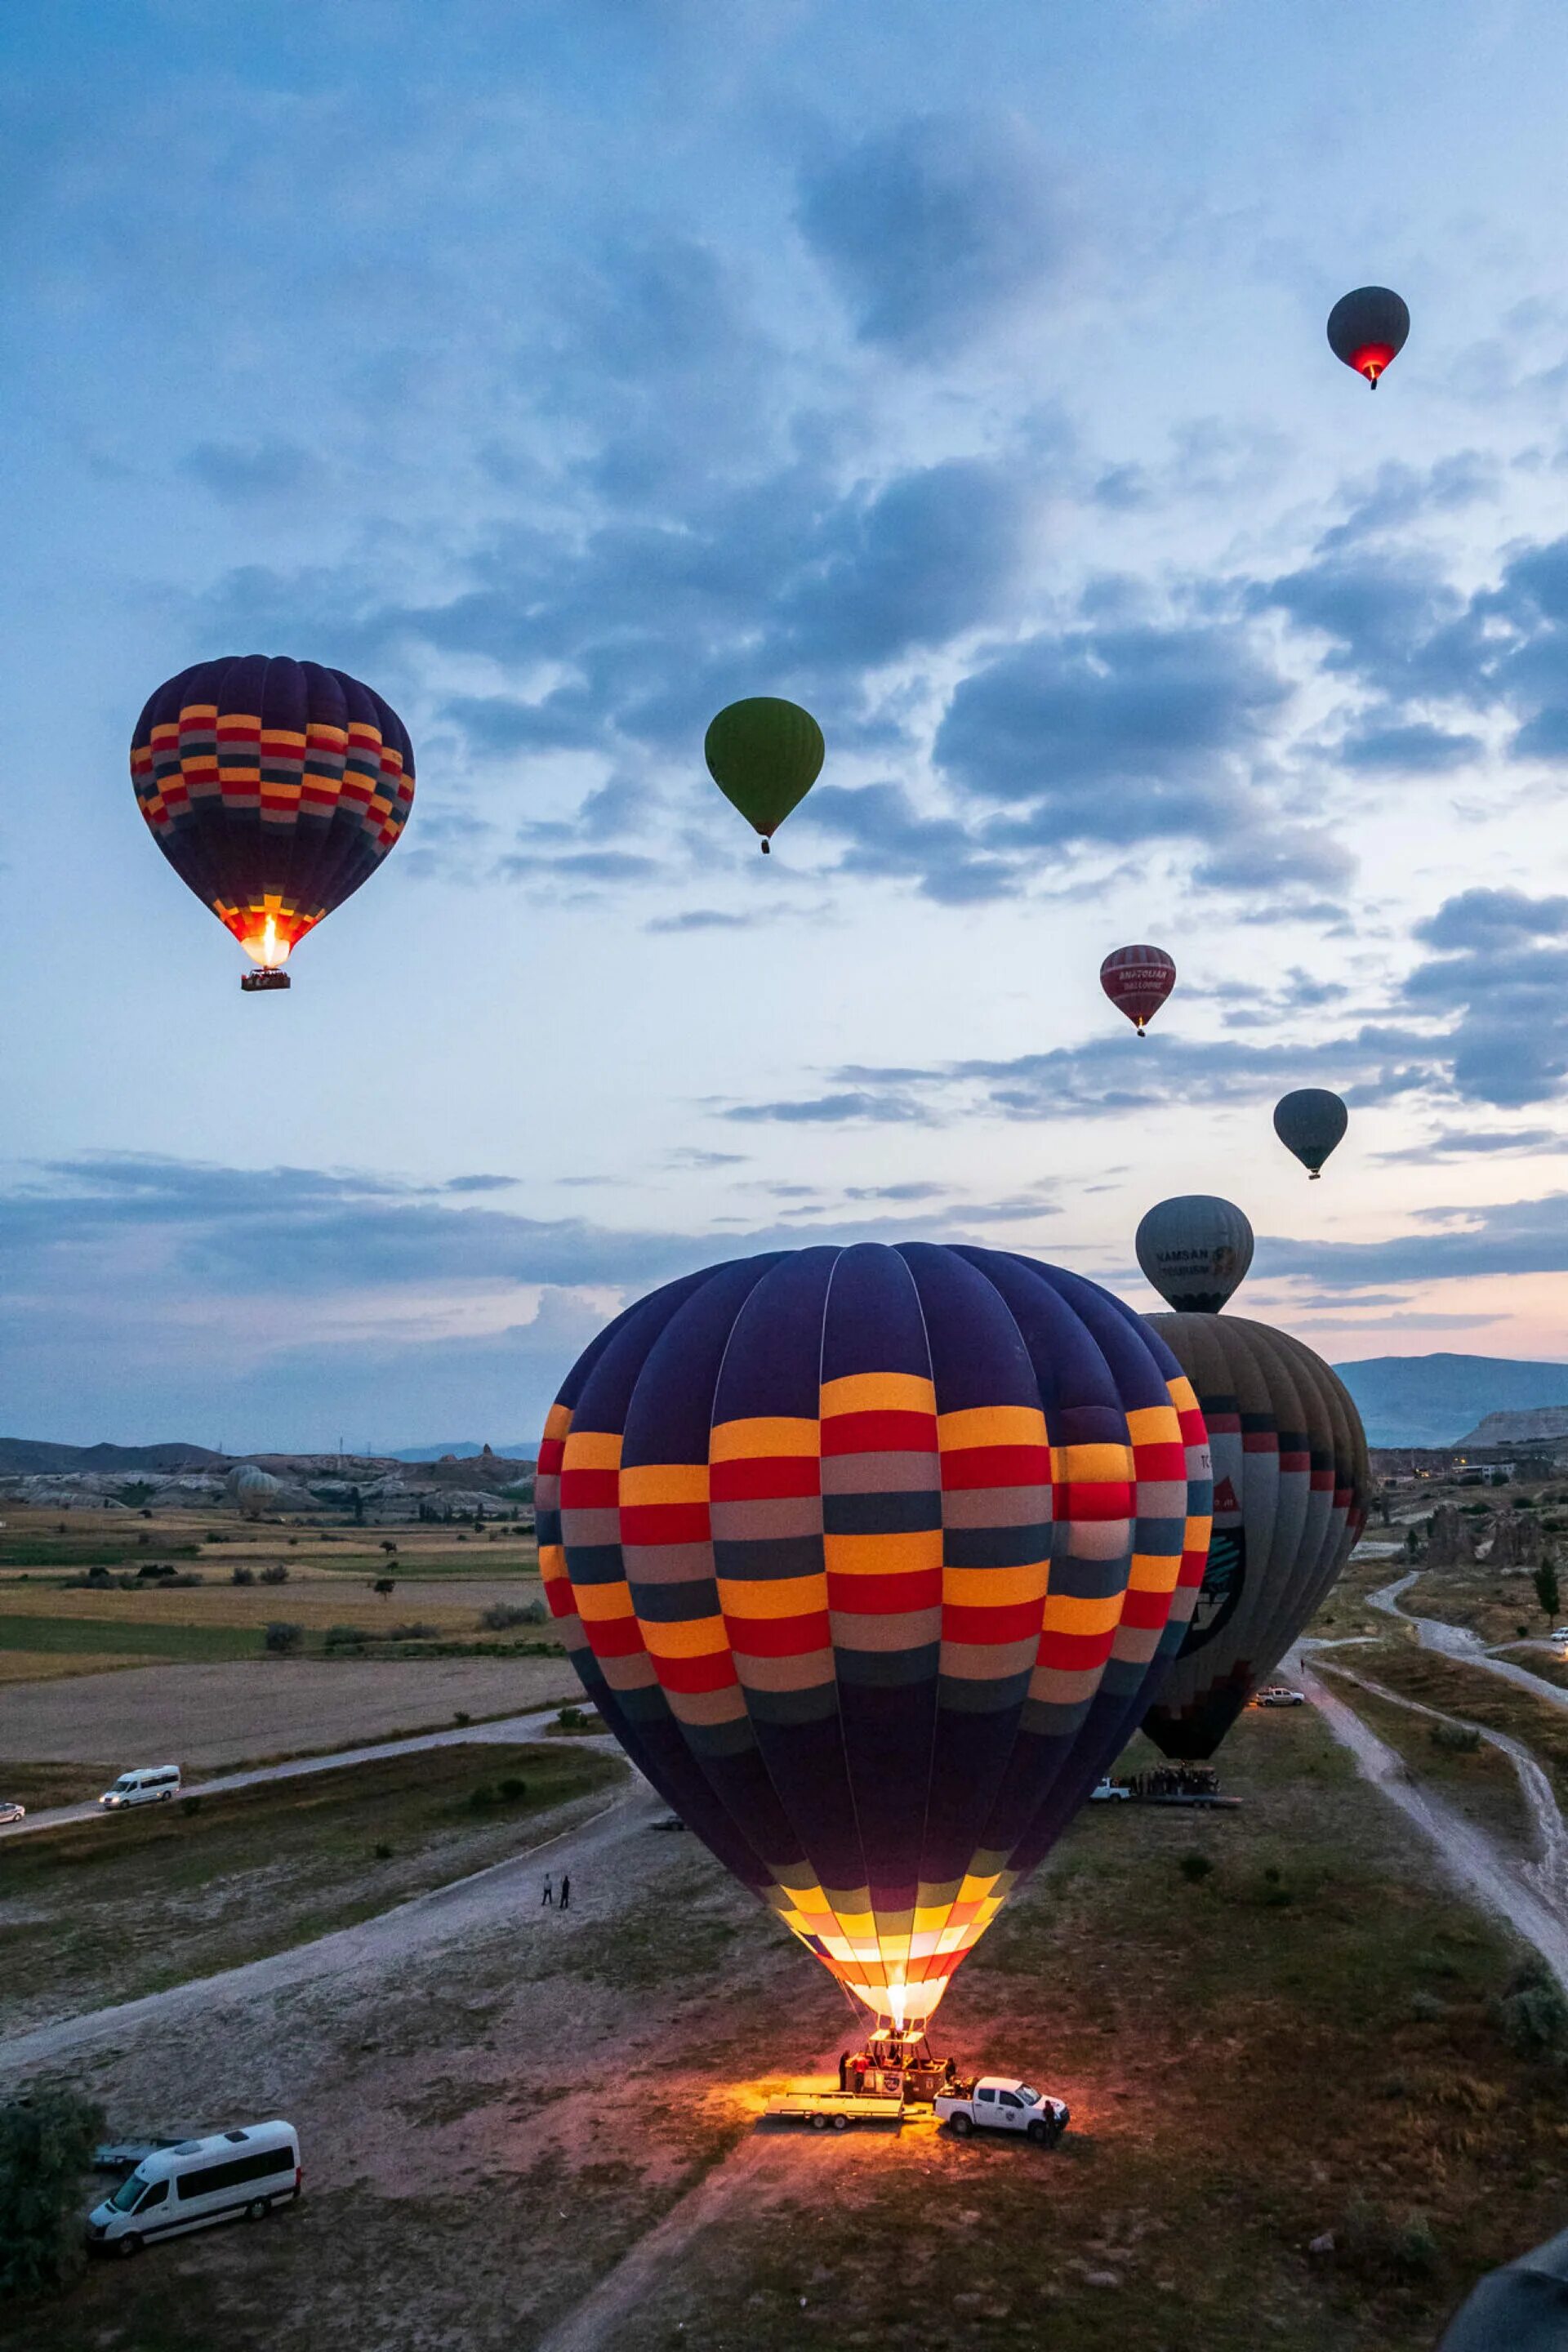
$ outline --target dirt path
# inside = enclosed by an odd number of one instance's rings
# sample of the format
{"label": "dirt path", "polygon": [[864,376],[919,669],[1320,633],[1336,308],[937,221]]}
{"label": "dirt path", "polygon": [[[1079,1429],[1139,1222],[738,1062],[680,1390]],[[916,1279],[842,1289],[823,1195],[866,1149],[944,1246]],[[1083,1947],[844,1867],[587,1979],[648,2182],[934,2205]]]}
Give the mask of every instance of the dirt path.
{"label": "dirt path", "polygon": [[1541,1954],[1568,1995],[1568,1929],[1558,1914],[1500,1854],[1490,1840],[1439,1797],[1413,1780],[1404,1761],[1303,1662],[1298,1673],[1331,1730],[1354,1758],[1364,1777],[1413,1822],[1431,1843],[1445,1872],[1457,1889],[1509,1924]]}
{"label": "dirt path", "polygon": [[1510,1682],[1556,1706],[1568,1711],[1568,1690],[1492,1652],[1473,1630],[1415,1615],[1400,1606],[1401,1597],[1424,1571],[1415,1570],[1367,1594],[1369,1605],[1415,1629],[1421,1647],[1479,1667]]}
{"label": "dirt path", "polygon": [[[183,1783],[181,1794],[187,1797],[221,1794],[248,1786],[389,1759],[429,1748],[478,1741],[509,1743],[541,1736],[555,1717],[553,1708],[413,1737],[336,1752],[322,1756],[302,1758],[208,1780]],[[0,1839],[26,1835],[32,1832],[89,1818],[103,1818],[96,1800],[81,1803],[31,1811],[25,1822],[0,1829]]]}
{"label": "dirt path", "polygon": [[419,1952],[469,1937],[500,1922],[524,1932],[537,1926],[537,1857],[549,1849],[552,1865],[582,1875],[622,1902],[641,1886],[637,1843],[661,1807],[647,1784],[638,1781],[605,1804],[599,1796],[577,1801],[571,1820],[520,1855],[395,1906],[370,1920],[222,1974],[195,1979],[163,1992],[61,2021],[0,2042],[0,2077],[48,2063],[103,2042],[117,2043],[145,2030],[167,2030],[195,2013],[227,2006],[248,2006],[262,1997],[330,1978],[383,1972]]}

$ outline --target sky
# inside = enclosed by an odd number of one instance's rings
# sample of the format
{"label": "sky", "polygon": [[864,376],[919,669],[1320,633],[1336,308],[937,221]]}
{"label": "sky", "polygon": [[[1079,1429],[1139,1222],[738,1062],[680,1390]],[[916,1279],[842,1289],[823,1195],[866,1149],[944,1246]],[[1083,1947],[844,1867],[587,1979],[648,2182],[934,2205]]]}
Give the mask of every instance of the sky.
{"label": "sky", "polygon": [[[820,1238],[977,1240],[1074,1266],[1152,1309],[1131,1251],[1139,1217],[1168,1192],[1223,1192],[1260,1236],[1238,1309],[1284,1324],[1334,1360],[1437,1350],[1568,1359],[1568,289],[1562,256],[1568,16],[1535,0],[1000,0],[963,18],[934,0],[59,0],[0,25],[5,466],[5,1167],[0,1172],[0,1431],[34,1437],[287,1448],[529,1442],[575,1353],[624,1300],[712,1259]],[[127,776],[130,731],[152,688],[195,660],[249,651],[321,659],[372,682],[410,727],[418,787],[405,835],[373,882],[300,948],[288,995],[241,996],[239,952],[146,837]],[[707,719],[748,693],[790,696],[822,721],[827,764],[766,859],[702,767]],[[1406,296],[1411,341],[1375,396],[1328,352],[1328,308],[1368,281]],[[1331,1086],[1351,1106],[1349,1136],[1315,1186],[1273,1138],[1272,1103],[1291,1086]],[[1173,954],[1178,989],[1142,1044],[1100,994],[1104,953],[1145,940]]]}

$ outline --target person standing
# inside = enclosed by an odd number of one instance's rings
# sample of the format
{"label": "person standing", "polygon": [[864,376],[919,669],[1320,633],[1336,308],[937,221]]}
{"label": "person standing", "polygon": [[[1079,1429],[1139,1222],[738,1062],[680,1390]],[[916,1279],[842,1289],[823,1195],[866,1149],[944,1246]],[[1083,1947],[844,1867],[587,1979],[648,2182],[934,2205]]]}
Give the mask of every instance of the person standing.
{"label": "person standing", "polygon": [[[553,1906],[553,1890],[552,1873],[547,1872],[544,1875],[541,1906],[548,1907]],[[563,1885],[563,1903],[564,1904],[565,1893]]]}
{"label": "person standing", "polygon": [[563,1873],[561,1884],[559,1907],[563,1911],[569,1906],[570,1877],[568,1873]]}

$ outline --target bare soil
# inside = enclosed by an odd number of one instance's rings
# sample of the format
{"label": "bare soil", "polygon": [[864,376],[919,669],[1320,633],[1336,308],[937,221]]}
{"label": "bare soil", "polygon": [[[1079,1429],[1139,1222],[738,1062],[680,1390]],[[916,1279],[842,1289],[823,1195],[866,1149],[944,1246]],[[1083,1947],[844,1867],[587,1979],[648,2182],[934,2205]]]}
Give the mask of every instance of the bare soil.
{"label": "bare soil", "polygon": [[450,1725],[458,1710],[479,1718],[582,1697],[571,1667],[562,1659],[334,1663],[279,1658],[230,1664],[149,1666],[78,1680],[30,1683],[8,1690],[0,1711],[0,1761],[95,1762],[117,1757],[116,1771],[138,1762],[178,1761],[188,1773],[274,1756]]}

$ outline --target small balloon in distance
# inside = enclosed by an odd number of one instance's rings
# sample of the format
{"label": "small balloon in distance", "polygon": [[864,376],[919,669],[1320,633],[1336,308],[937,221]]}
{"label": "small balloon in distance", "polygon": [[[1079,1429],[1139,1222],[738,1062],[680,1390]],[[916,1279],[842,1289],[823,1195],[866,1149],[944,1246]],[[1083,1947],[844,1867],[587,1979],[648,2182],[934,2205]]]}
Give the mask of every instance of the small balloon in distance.
{"label": "small balloon in distance", "polygon": [[1344,1136],[1348,1127],[1348,1110],[1342,1099],[1330,1090],[1306,1087],[1288,1094],[1275,1107],[1273,1123],[1278,1137],[1309,1171],[1311,1181],[1319,1181],[1322,1165]]}
{"label": "small balloon in distance", "polygon": [[1396,291],[1370,285],[1343,295],[1331,311],[1327,323],[1327,337],[1333,352],[1342,362],[1364,377],[1374,391],[1382,375],[1405,345],[1410,329],[1409,309]]}
{"label": "small balloon in distance", "polygon": [[1163,949],[1142,943],[1118,949],[1105,958],[1100,968],[1100,983],[1105,995],[1134,1025],[1137,1034],[1142,1037],[1149,1022],[1167,999],[1175,983],[1176,969],[1173,960]]}
{"label": "small balloon in distance", "polygon": [[1140,1222],[1135,1237],[1136,1255],[1144,1277],[1173,1310],[1217,1315],[1247,1274],[1254,1254],[1254,1230],[1242,1210],[1220,1196],[1179,1195],[1155,1204]]}
{"label": "small balloon in distance", "polygon": [[718,787],[760,835],[763,854],[769,854],[771,835],[809,791],[822,769],[826,748],[822,730],[813,716],[797,704],[777,698],[755,697],[735,702],[719,712],[708,728],[703,750],[709,771]]}

